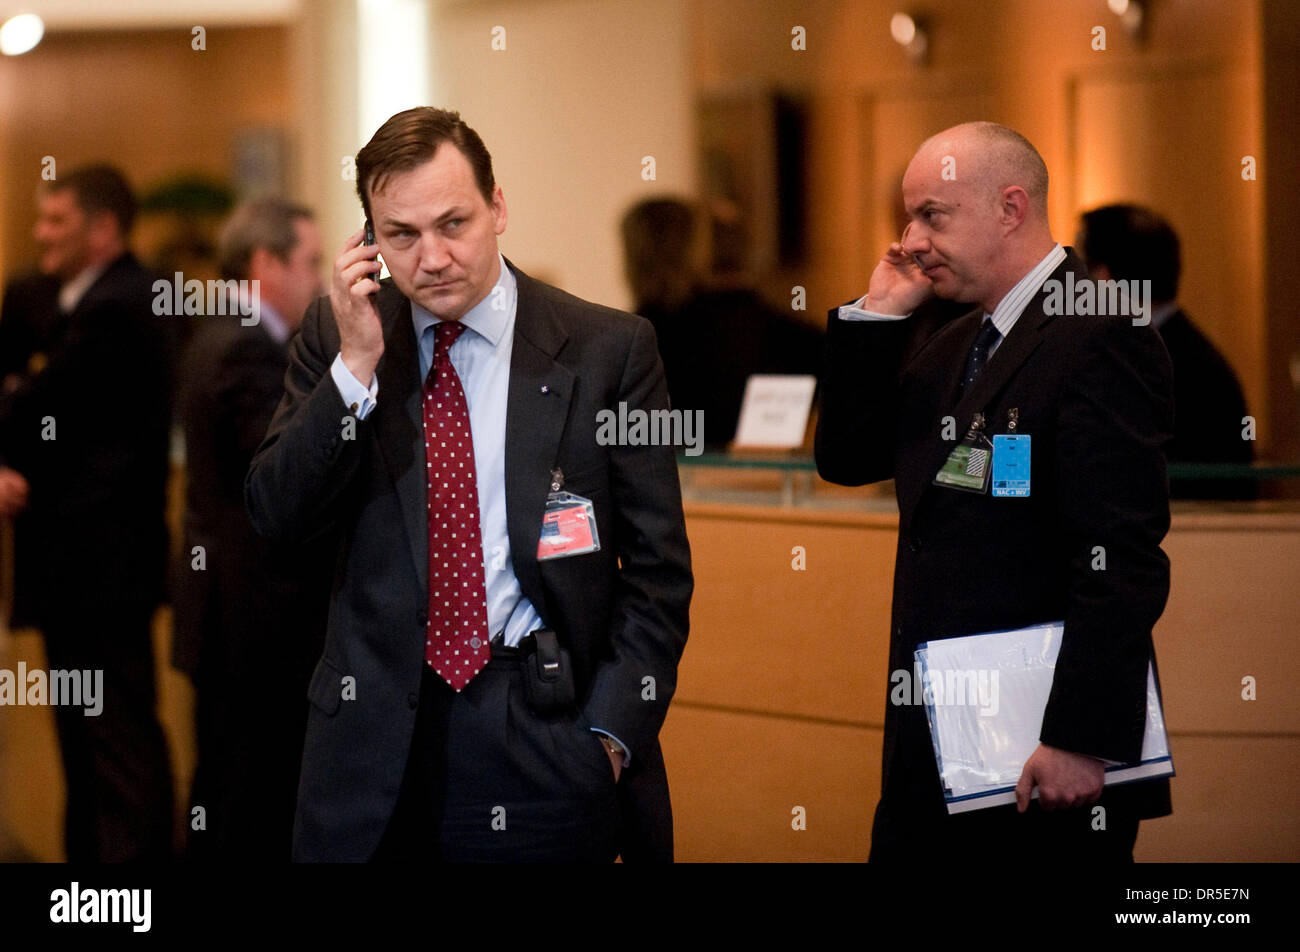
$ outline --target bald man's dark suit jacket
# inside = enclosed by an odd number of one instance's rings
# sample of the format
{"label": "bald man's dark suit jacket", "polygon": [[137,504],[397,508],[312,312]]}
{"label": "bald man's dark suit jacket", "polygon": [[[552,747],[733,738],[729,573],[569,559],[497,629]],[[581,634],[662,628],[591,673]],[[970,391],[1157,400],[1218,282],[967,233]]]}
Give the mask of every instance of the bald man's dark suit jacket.
{"label": "bald man's dark suit jacket", "polygon": [[[598,410],[668,408],[668,397],[651,324],[643,319],[591,304],[530,278],[511,265],[519,283],[505,438],[507,520],[514,570],[524,594],[571,651],[579,707],[573,730],[598,726],[624,741],[633,757],[619,784],[624,859],[671,858],[671,821],[667,784],[657,736],[675,689],[676,669],[687,635],[692,580],[674,449],[668,446],[602,446],[597,443]],[[341,534],[324,651],[308,692],[311,703],[295,827],[294,856],[301,860],[365,860],[373,854],[394,809],[415,723],[424,661],[427,602],[427,509],[419,363],[409,301],[386,280],[376,300],[386,336],[376,407],[346,440],[343,419],[348,413],[328,369],[339,349],[339,335],[327,297],[312,305],[292,346],[285,395],[249,471],[245,492],[255,528],[280,539],[302,536],[333,522]],[[564,489],[593,500],[602,547],[596,553],[538,562],[536,553],[552,471],[564,473]],[[344,677],[355,677],[355,700],[342,699]],[[593,737],[592,757],[605,756]]]}
{"label": "bald man's dark suit jacket", "polygon": [[[931,640],[1065,619],[1065,633],[1040,734],[1042,744],[1124,763],[1138,759],[1143,737],[1147,664],[1153,657],[1151,630],[1166,605],[1170,565],[1159,545],[1170,524],[1164,449],[1174,430],[1170,359],[1155,330],[1124,317],[1048,316],[1040,289],[969,390],[960,395],[960,377],[982,318],[979,309],[956,320],[931,337],[905,365],[908,322],[847,322],[831,313],[816,454],[819,472],[831,481],[851,486],[894,477],[900,515],[893,596],[889,670],[912,670],[914,648]],[[923,707],[886,705],[882,797],[873,834],[873,852],[888,853],[942,834],[958,817],[947,817]],[[1032,484],[1029,498],[996,498],[934,486],[932,481],[955,442],[964,436],[976,412],[984,413],[990,433],[1006,433],[1009,409],[1019,409],[1019,433],[1032,435]],[[1169,813],[1167,779],[1107,789],[1101,802],[1142,818]],[[1087,276],[1082,262],[1071,251],[1051,277]],[[956,440],[943,439],[945,417],[954,419]],[[1105,549],[1105,570],[1093,570],[1098,546]]]}

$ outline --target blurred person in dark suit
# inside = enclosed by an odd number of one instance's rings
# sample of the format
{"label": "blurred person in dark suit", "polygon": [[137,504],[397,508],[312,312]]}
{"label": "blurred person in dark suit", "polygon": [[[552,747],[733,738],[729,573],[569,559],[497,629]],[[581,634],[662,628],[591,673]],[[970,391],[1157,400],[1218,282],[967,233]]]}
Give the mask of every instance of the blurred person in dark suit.
{"label": "blurred person in dark suit", "polygon": [[[0,394],[14,392],[46,363],[50,336],[57,323],[59,279],[36,271],[16,277],[6,286],[0,306]],[[9,564],[0,564],[0,573],[4,573],[0,586],[0,611],[5,614],[0,623],[13,628],[29,627],[34,624],[28,607],[13,600],[14,592],[32,592],[32,583],[16,578],[14,573],[29,564],[12,565],[12,547],[5,543],[3,556]],[[21,847],[0,820],[0,863],[35,861]],[[0,475],[1,480],[25,493],[25,482],[16,472]],[[3,770],[4,751],[0,748],[0,774]],[[13,532],[7,521],[0,531]],[[3,637],[0,635],[0,655],[3,655]],[[0,666],[6,663],[0,656]]]}
{"label": "blurred person in dark suit", "polygon": [[58,294],[60,282],[57,276],[44,274],[38,271],[17,277],[6,286],[0,308],[0,391],[7,393],[16,389],[44,366],[52,336],[59,322]]}
{"label": "blurred person in dark suit", "polygon": [[818,329],[766,304],[752,288],[715,286],[706,281],[698,264],[698,219],[695,210],[683,201],[667,198],[642,201],[627,212],[622,223],[626,276],[635,298],[635,311],[654,325],[673,408],[704,411],[705,448],[723,450],[735,435],[747,379],[754,373],[791,374],[816,374],[820,365],[823,334]]}
{"label": "blurred person in dark suit", "polygon": [[121,174],[109,166],[80,168],[42,187],[35,233],[42,272],[58,279],[57,316],[40,369],[0,399],[0,514],[18,515],[16,557],[24,590],[18,598],[44,633],[49,669],[102,671],[102,712],[88,717],[83,707],[60,705],[54,711],[67,784],[66,849],[69,861],[157,860],[170,856],[173,800],[167,746],[157,715],[151,621],[164,592],[167,541],[164,513],[171,405],[168,336],[153,310],[152,278],[127,248],[135,210],[134,196]]}
{"label": "blurred person in dark suit", "polygon": [[[1175,427],[1167,457],[1172,462],[1221,463],[1250,463],[1253,459],[1253,441],[1243,438],[1244,418],[1248,412],[1237,375],[1211,340],[1198,329],[1177,301],[1181,264],[1180,242],[1172,225],[1154,211],[1134,204],[1111,204],[1083,213],[1076,244],[1094,279],[1151,280],[1152,322],[1159,332],[1172,361],[1174,377]],[[1256,496],[1256,484],[1248,479],[1170,479],[1170,494],[1174,498],[1249,499]]]}
{"label": "blurred person in dark suit", "polygon": [[[20,388],[46,365],[54,334],[60,330],[62,318],[58,304],[60,281],[57,275],[47,275],[38,270],[17,277],[7,284],[0,307],[0,395],[12,393]],[[0,566],[0,570],[9,574],[13,603],[7,606],[11,613],[6,620],[12,628],[35,627],[34,606],[37,578],[29,578],[38,567],[32,560],[23,560],[16,565]],[[25,482],[19,482],[19,473],[0,471],[0,482],[25,492]],[[25,520],[18,520],[18,529],[24,525]]]}
{"label": "blurred person in dark suit", "polygon": [[194,858],[288,861],[307,710],[304,699],[312,669],[322,650],[334,551],[326,538],[302,547],[274,546],[254,534],[244,506],[243,480],[282,394],[290,341],[311,301],[320,294],[321,239],[309,209],[274,197],[246,203],[235,211],[222,232],[219,254],[222,280],[239,282],[240,307],[203,318],[186,355],[181,404],[186,443],[187,473],[184,542],[177,574],[173,662],[196,686],[197,763],[190,808],[203,807],[203,823],[190,822],[187,856]]}

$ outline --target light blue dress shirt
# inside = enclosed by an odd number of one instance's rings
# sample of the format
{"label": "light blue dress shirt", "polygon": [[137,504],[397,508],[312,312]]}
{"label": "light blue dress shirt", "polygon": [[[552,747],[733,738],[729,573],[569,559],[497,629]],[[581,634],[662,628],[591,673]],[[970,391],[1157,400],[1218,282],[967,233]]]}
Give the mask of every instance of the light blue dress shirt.
{"label": "light blue dress shirt", "polygon": [[[467,328],[450,348],[449,356],[464,389],[469,414],[474,450],[484,563],[489,631],[493,637],[502,632],[505,646],[517,646],[528,633],[545,625],[522,591],[513,570],[508,532],[505,490],[505,438],[510,364],[513,345],[517,298],[516,279],[502,260],[498,282],[492,292],[459,320]],[[434,357],[434,326],[440,321],[420,305],[412,301],[412,316],[419,347],[421,379],[426,379]]]}

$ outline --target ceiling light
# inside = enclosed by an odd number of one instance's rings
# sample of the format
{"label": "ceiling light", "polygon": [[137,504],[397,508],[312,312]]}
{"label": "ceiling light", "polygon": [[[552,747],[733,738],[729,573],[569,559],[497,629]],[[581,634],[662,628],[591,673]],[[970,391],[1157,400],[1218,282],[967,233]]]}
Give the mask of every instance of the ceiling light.
{"label": "ceiling light", "polygon": [[890,33],[895,42],[902,46],[906,54],[913,62],[922,65],[926,62],[929,44],[929,36],[927,26],[924,20],[903,12],[897,12],[890,19]]}
{"label": "ceiling light", "polygon": [[0,53],[12,56],[20,55],[29,51],[38,45],[44,34],[44,23],[38,15],[29,13],[12,16],[0,26]]}

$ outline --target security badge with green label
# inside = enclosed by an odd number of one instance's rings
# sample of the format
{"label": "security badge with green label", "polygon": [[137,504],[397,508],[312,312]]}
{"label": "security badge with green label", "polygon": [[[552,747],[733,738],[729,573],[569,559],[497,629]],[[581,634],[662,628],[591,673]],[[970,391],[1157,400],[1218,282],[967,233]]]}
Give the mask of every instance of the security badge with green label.
{"label": "security badge with green label", "polygon": [[1008,434],[995,434],[991,440],[984,434],[985,420],[983,413],[975,413],[970,429],[960,443],[954,447],[933,481],[937,485],[968,492],[984,494],[992,481],[993,497],[1029,497],[1031,484],[1031,435],[1017,433],[1019,410],[1013,407],[1008,412]]}

